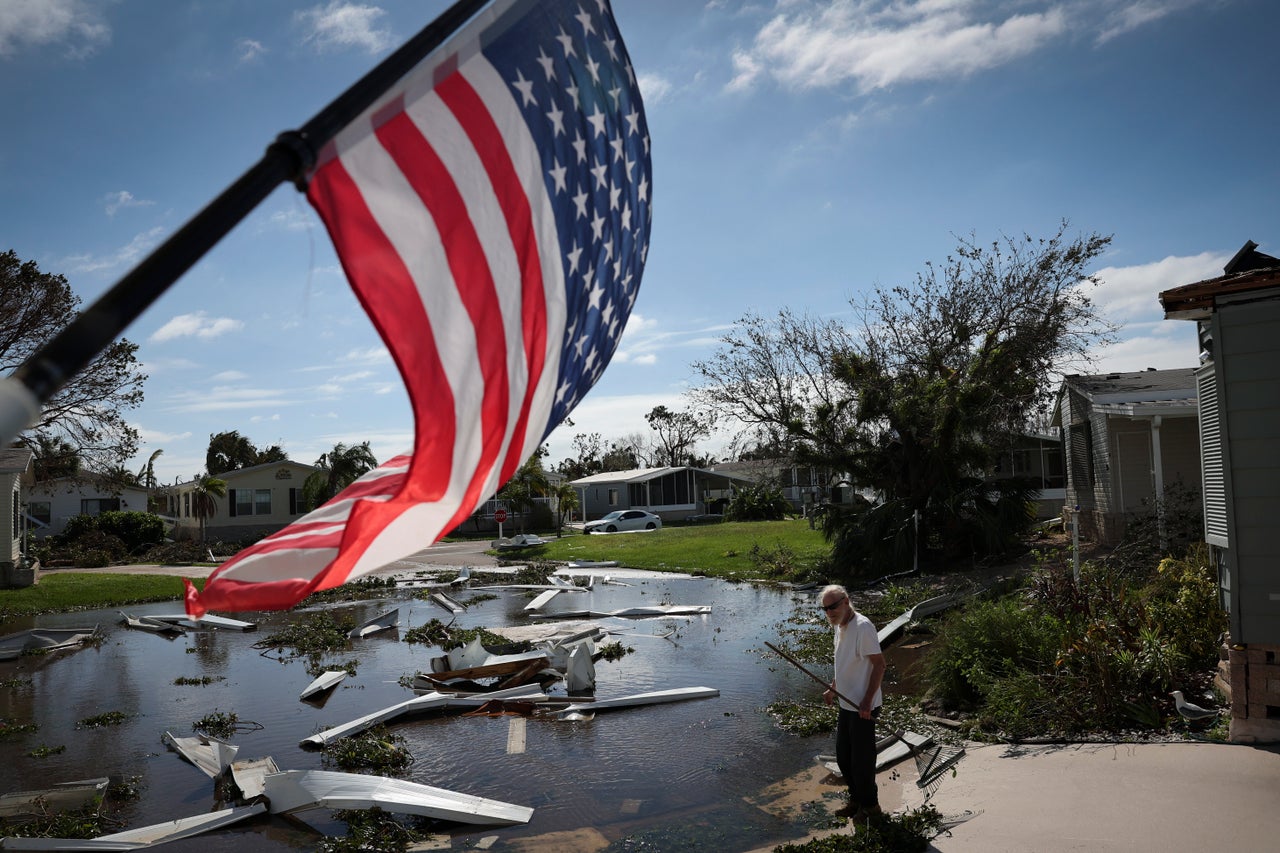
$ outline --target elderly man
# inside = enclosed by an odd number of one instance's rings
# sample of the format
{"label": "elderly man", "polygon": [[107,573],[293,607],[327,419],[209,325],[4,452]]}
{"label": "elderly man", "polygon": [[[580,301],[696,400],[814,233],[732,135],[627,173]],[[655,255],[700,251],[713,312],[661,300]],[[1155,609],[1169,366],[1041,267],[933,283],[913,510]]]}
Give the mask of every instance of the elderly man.
{"label": "elderly man", "polygon": [[885,664],[874,624],[865,616],[855,611],[845,587],[831,584],[823,589],[820,597],[821,607],[834,629],[834,678],[823,699],[828,705],[839,699],[836,745],[837,762],[849,790],[849,803],[835,813],[862,822],[881,813],[875,776],[876,742],[874,725],[882,704],[881,685]]}

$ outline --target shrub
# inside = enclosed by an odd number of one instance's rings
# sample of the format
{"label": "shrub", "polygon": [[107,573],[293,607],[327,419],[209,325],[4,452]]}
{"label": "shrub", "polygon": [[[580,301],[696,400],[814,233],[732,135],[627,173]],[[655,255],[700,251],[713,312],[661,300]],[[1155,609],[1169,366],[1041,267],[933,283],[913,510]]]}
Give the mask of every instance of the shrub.
{"label": "shrub", "polygon": [[161,541],[164,534],[163,523],[159,517],[148,513],[129,511],[108,511],[95,515],[76,515],[68,520],[61,537],[64,542],[72,543],[89,534],[100,533],[116,537],[122,541],[130,552]]}
{"label": "shrub", "polygon": [[725,510],[725,520],[739,521],[783,520],[792,508],[778,487],[766,484],[757,484],[738,489]]}

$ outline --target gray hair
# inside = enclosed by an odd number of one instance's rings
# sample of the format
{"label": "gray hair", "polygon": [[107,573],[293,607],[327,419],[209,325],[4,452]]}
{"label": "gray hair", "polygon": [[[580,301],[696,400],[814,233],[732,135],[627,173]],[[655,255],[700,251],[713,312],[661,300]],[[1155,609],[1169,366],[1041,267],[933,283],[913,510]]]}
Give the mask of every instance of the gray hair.
{"label": "gray hair", "polygon": [[819,594],[820,601],[830,593],[835,593],[844,598],[848,598],[849,594],[844,586],[837,584],[831,584],[824,587]]}

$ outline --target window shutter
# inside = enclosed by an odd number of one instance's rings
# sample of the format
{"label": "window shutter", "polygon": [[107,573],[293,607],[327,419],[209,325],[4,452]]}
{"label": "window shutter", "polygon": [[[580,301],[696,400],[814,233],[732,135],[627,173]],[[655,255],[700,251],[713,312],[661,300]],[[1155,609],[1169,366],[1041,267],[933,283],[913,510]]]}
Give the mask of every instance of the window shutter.
{"label": "window shutter", "polygon": [[229,515],[234,518],[237,514],[237,508],[236,489],[227,489],[228,499]]}
{"label": "window shutter", "polygon": [[1196,372],[1200,440],[1203,506],[1206,539],[1210,544],[1229,547],[1227,517],[1227,508],[1221,410],[1213,362]]}
{"label": "window shutter", "polygon": [[289,493],[289,514],[294,515],[298,514],[298,497],[296,488],[291,487],[288,491]]}

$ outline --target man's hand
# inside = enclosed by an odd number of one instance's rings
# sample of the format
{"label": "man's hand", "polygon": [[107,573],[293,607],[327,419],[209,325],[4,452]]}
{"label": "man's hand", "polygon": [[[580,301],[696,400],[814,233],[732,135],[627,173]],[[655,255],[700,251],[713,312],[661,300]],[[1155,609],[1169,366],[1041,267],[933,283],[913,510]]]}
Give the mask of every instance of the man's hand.
{"label": "man's hand", "polygon": [[823,695],[824,704],[831,705],[836,700],[836,696],[834,688],[828,688]]}

